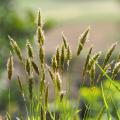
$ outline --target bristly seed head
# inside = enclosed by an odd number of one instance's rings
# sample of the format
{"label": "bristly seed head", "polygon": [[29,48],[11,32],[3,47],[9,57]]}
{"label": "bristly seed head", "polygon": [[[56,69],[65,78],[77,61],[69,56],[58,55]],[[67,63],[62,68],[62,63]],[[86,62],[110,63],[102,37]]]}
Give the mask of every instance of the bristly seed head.
{"label": "bristly seed head", "polygon": [[33,49],[28,39],[26,45],[27,49],[28,57],[33,59]]}
{"label": "bristly seed head", "polygon": [[87,39],[90,28],[89,28],[81,35],[79,44],[77,52],[77,56],[79,56],[82,50],[85,43]]}
{"label": "bristly seed head", "polygon": [[40,74],[39,69],[35,62],[33,61],[31,61],[32,65],[33,68],[37,75],[38,74],[39,75]]}
{"label": "bristly seed head", "polygon": [[112,79],[116,79],[115,78],[120,71],[120,62],[117,62],[114,67],[113,71],[112,72]]}
{"label": "bristly seed head", "polygon": [[56,56],[53,56],[52,59],[52,67],[54,72],[56,72],[58,67],[57,63]]}
{"label": "bristly seed head", "polygon": [[42,46],[44,44],[45,38],[44,33],[41,27],[38,27],[37,30],[37,40],[39,45]]}
{"label": "bristly seed head", "polygon": [[22,54],[20,49],[18,45],[14,39],[13,41],[13,37],[12,39],[9,35],[8,37],[10,40],[10,44],[17,55],[21,62],[22,60]]}
{"label": "bristly seed head", "polygon": [[114,43],[110,48],[107,53],[105,57],[105,59],[102,67],[104,70],[104,68],[108,62],[115,48],[117,44],[118,43]]}
{"label": "bristly seed head", "polygon": [[90,47],[86,60],[85,64],[83,68],[83,82],[84,84],[84,80],[85,74],[87,70],[87,69],[90,59],[91,54],[93,47]]}
{"label": "bristly seed head", "polygon": [[67,44],[67,39],[63,32],[62,33],[62,37],[64,45],[64,46],[67,50],[67,48],[68,44],[67,46],[68,42]]}
{"label": "bristly seed head", "polygon": [[44,48],[41,46],[40,45],[39,52],[39,56],[41,64],[44,64],[45,56]]}
{"label": "bristly seed head", "polygon": [[8,78],[10,80],[11,80],[13,73],[14,68],[13,67],[13,57],[11,51],[10,53],[10,57],[8,58],[7,65]]}
{"label": "bristly seed head", "polygon": [[90,59],[88,67],[88,71],[91,70],[92,67],[95,63],[95,61],[96,63],[99,58],[101,54],[101,51],[97,53],[93,55],[94,56]]}
{"label": "bristly seed head", "polygon": [[31,101],[33,97],[33,79],[34,78],[30,77],[28,82],[29,84],[29,97]]}
{"label": "bristly seed head", "polygon": [[43,27],[42,26],[41,13],[39,8],[37,18],[37,24],[39,27]]}
{"label": "bristly seed head", "polygon": [[56,55],[57,67],[61,66],[60,65],[60,52],[58,47],[56,50]]}
{"label": "bristly seed head", "polygon": [[72,58],[72,52],[69,45],[68,45],[66,53],[67,64],[69,68],[69,63]]}
{"label": "bristly seed head", "polygon": [[28,75],[30,76],[31,72],[31,63],[29,57],[27,60],[26,58],[25,64],[25,68]]}
{"label": "bristly seed head", "polygon": [[62,70],[63,70],[65,58],[65,52],[64,45],[62,45],[62,47],[60,59],[60,66]]}
{"label": "bristly seed head", "polygon": [[69,45],[68,44],[66,55],[67,60],[69,60],[69,62],[72,58],[72,52]]}

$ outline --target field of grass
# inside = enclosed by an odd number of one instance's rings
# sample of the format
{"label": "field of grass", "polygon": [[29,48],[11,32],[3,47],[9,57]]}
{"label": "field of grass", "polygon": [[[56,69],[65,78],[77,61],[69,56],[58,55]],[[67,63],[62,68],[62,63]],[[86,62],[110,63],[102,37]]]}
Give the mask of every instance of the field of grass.
{"label": "field of grass", "polygon": [[[88,46],[88,53],[87,51],[85,62],[84,62],[79,59],[79,62],[77,66],[79,69],[79,64],[83,64],[82,70],[81,68],[82,73],[79,77],[80,81],[79,91],[78,96],[80,97],[76,100],[71,96],[71,92],[73,84],[74,76],[67,80],[64,76],[65,72],[69,73],[71,68],[72,56],[72,52],[71,47],[68,42],[64,34],[62,34],[62,42],[58,46],[54,54],[50,58],[51,62],[47,63],[46,57],[45,46],[44,48],[45,37],[43,33],[40,16],[40,11],[38,15],[37,30],[37,40],[34,41],[37,43],[35,48],[38,48],[38,52],[34,51],[33,46],[28,39],[26,42],[26,55],[24,56],[19,46],[13,38],[9,37],[11,46],[19,61],[18,62],[23,68],[24,73],[26,77],[25,78],[26,81],[24,85],[23,74],[19,73],[14,76],[15,72],[14,71],[14,60],[13,54],[11,51],[7,62],[7,66],[8,78],[10,84],[12,79],[16,79],[20,88],[16,88],[19,92],[21,97],[19,99],[23,100],[23,104],[24,108],[21,110],[16,110],[18,114],[14,116],[22,120],[72,120],[107,120],[120,119],[119,108],[120,108],[119,101],[120,98],[118,96],[120,91],[120,87],[119,81],[116,80],[119,75],[120,69],[120,55],[119,55],[111,60],[114,51],[117,45],[117,43],[112,44],[105,55],[100,66],[100,61],[102,53],[101,51],[96,51],[98,52],[93,53],[93,46]],[[84,46],[86,43],[90,29],[91,28],[87,28],[83,33],[80,38],[75,48],[76,52],[75,57],[81,58],[81,54],[84,50]],[[11,107],[13,103],[10,101],[13,99],[11,96],[14,90],[9,85],[8,92],[8,112],[6,115],[7,120],[11,120],[14,118],[12,110],[13,108]],[[50,95],[51,96],[50,92],[53,88],[53,94],[52,92],[53,97],[52,104],[49,100]],[[40,59],[37,64],[36,59]],[[18,100],[18,97],[15,99]],[[112,109],[114,112],[113,114]]]}
{"label": "field of grass", "polygon": [[[42,17],[52,19],[57,22],[59,26],[51,30],[44,35],[43,30],[40,19],[37,20],[37,25],[35,25],[37,33],[36,34],[35,44],[28,40],[24,46],[26,46],[24,50],[20,49],[19,45],[13,38],[9,37],[10,41],[11,49],[10,55],[7,62],[7,67],[8,77],[5,73],[4,81],[5,83],[7,79],[7,86],[5,92],[1,93],[0,98],[1,102],[0,107],[5,109],[5,113],[1,110],[3,114],[2,115],[6,117],[7,120],[11,120],[15,119],[23,120],[27,119],[28,120],[67,120],[112,120],[116,119],[120,120],[120,106],[119,102],[120,86],[119,80],[120,76],[120,56],[117,51],[116,46],[120,47],[115,43],[107,50],[108,47],[113,39],[116,40],[116,36],[119,32],[118,28],[119,28],[120,15],[119,14],[120,9],[118,4],[114,1],[86,1],[82,2],[76,1],[52,0],[40,1],[36,0],[26,1],[21,0],[15,5],[15,9],[18,13],[18,14],[24,18],[27,17],[23,13],[28,10],[32,11],[34,14],[40,7],[42,12]],[[88,41],[88,35],[90,30],[88,27],[83,33],[83,29],[91,22],[93,26],[92,32],[92,36],[96,36],[90,38],[95,46],[92,46]],[[63,34],[61,36],[61,30],[64,29],[69,32],[69,37]],[[4,83],[1,83],[0,89],[5,88]],[[47,56],[51,50],[55,52]],[[81,37],[78,39],[74,38],[74,36]],[[39,13],[37,18],[41,18]],[[102,36],[106,36],[104,40]],[[112,55],[116,52],[116,56]],[[104,52],[105,48],[107,51]],[[74,93],[71,92],[74,90]],[[77,97],[73,96],[77,95]]]}

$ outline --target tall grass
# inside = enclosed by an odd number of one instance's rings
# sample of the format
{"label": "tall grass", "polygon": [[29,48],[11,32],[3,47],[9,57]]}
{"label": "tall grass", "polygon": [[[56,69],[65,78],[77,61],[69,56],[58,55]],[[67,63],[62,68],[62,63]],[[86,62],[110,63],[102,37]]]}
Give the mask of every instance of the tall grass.
{"label": "tall grass", "polygon": [[[28,91],[24,91],[23,84],[21,80],[21,75],[18,75],[19,91],[20,89],[21,96],[24,101],[25,109],[25,115],[22,115],[22,111],[21,113],[20,111],[16,119],[23,120],[75,120],[79,120],[78,113],[83,109],[78,107],[80,106],[73,107],[70,100],[66,93],[69,93],[70,89],[70,85],[68,91],[64,92],[62,89],[62,77],[65,68],[65,64],[67,64],[67,71],[69,68],[70,62],[72,58],[72,51],[70,46],[65,35],[62,32],[62,38],[63,40],[61,44],[56,48],[56,52],[55,53],[51,58],[51,66],[47,65],[47,63],[45,59],[45,53],[44,44],[45,38],[43,28],[42,20],[41,15],[39,10],[38,12],[37,23],[36,38],[38,49],[39,49],[37,54],[34,52],[33,47],[29,40],[26,41],[26,47],[27,55],[23,58],[22,52],[15,40],[9,36],[10,42],[12,49],[15,53],[19,59],[20,64],[22,64],[26,73],[28,86]],[[92,51],[93,47],[90,47],[89,50],[88,54],[86,56],[86,61],[82,71],[83,71],[82,78],[83,78],[82,82],[82,86],[85,87],[86,85],[86,76],[89,75],[89,87],[95,88],[95,87],[99,86],[101,89],[102,96],[103,100],[103,104],[99,113],[95,119],[100,120],[102,119],[102,116],[105,111],[107,114],[107,119],[110,120],[112,119],[111,111],[109,107],[108,102],[109,97],[107,97],[104,91],[104,87],[102,83],[102,78],[105,77],[109,80],[111,85],[109,86],[109,90],[111,86],[112,85],[115,87],[117,91],[120,91],[120,89],[117,83],[116,85],[115,79],[118,75],[120,71],[120,62],[118,58],[113,62],[112,63],[110,59],[117,44],[115,42],[110,48],[107,53],[101,66],[99,64],[99,60],[101,56],[102,52],[100,51],[92,55]],[[88,28],[88,29],[84,31],[82,35],[80,36],[79,41],[78,47],[76,50],[76,55],[79,57],[84,48],[84,46],[88,38],[88,33],[89,35],[90,28]],[[50,89],[49,84],[46,80],[46,74],[49,73],[53,83],[55,100],[54,98],[54,110],[51,110],[51,105],[49,102],[49,93]],[[8,78],[11,82],[13,74],[14,70],[14,64],[12,52],[10,52],[10,56],[7,63]],[[84,113],[84,117],[81,119],[88,119],[89,115],[89,111],[92,105],[88,105],[88,110],[86,109]],[[10,107],[9,110],[7,114],[6,113],[6,118],[7,120],[11,120],[12,119],[10,115]],[[119,118],[119,113],[117,110],[116,104],[112,101],[113,103],[118,117],[116,118]],[[111,76],[109,76],[107,72],[111,66],[113,66],[111,70]],[[100,72],[97,79],[96,78],[96,71],[98,68]],[[39,61],[38,65],[35,60],[36,55],[38,55]],[[38,79],[36,85],[35,79],[36,75]],[[9,95],[9,102],[10,100],[10,93]],[[77,106],[79,103],[78,101]],[[12,90],[9,91],[12,92]]]}

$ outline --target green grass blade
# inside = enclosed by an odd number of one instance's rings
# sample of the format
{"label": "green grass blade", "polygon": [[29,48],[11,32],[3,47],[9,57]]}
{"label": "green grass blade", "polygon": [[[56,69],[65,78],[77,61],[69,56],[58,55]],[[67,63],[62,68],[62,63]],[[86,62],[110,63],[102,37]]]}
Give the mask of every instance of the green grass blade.
{"label": "green grass blade", "polygon": [[116,111],[117,119],[120,120],[120,115],[116,105],[113,100],[111,96],[111,100],[114,107]]}
{"label": "green grass blade", "polygon": [[112,84],[120,93],[120,88],[119,87],[116,83],[116,82],[112,80],[109,76],[101,67],[97,62],[95,62],[96,64],[103,73]]}
{"label": "green grass blade", "polygon": [[105,109],[105,105],[101,108],[96,120],[102,120],[102,114],[103,114]]}
{"label": "green grass blade", "polygon": [[106,100],[104,92],[102,83],[101,82],[102,95],[103,99],[107,112],[108,120],[112,120],[111,117],[109,107]]}

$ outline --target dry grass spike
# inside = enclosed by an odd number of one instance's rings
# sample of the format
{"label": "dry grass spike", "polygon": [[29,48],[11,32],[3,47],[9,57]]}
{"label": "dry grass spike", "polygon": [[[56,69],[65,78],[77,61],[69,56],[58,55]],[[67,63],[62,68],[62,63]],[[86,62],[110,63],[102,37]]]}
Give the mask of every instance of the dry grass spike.
{"label": "dry grass spike", "polygon": [[10,44],[17,55],[21,62],[22,60],[22,54],[20,49],[18,45],[15,40],[12,40],[14,39],[10,37],[10,36],[8,36],[10,40]]}
{"label": "dry grass spike", "polygon": [[10,81],[12,78],[14,68],[13,67],[13,57],[11,51],[10,53],[10,57],[8,58],[7,65],[8,78]]}
{"label": "dry grass spike", "polygon": [[81,35],[79,45],[77,51],[77,56],[79,56],[82,50],[85,43],[87,39],[90,28],[89,26],[86,31]]}

